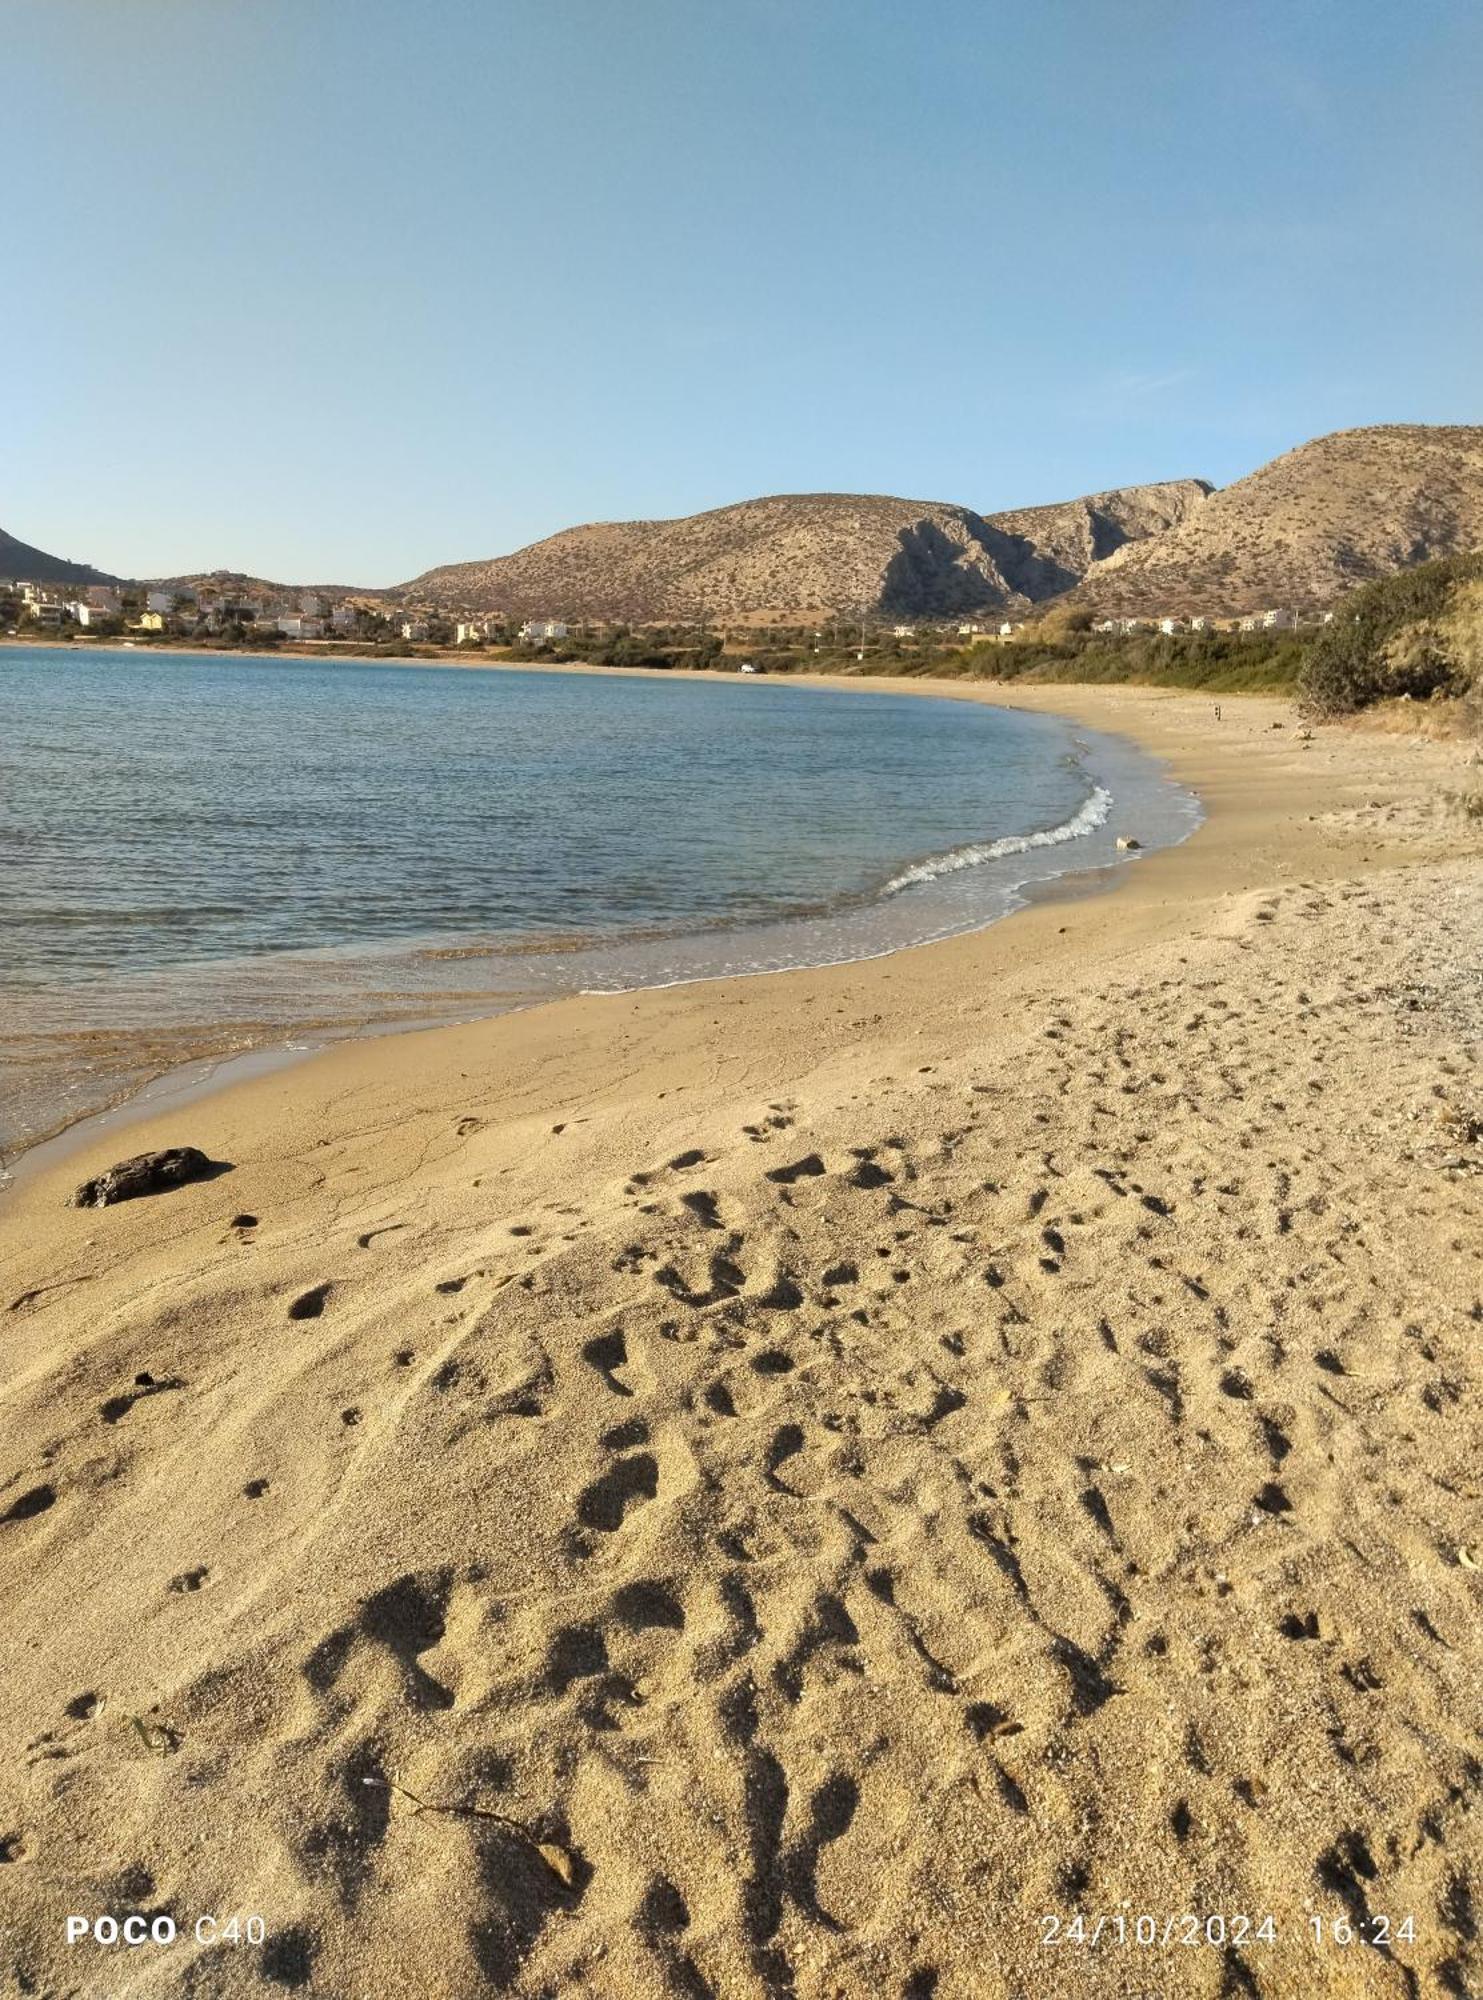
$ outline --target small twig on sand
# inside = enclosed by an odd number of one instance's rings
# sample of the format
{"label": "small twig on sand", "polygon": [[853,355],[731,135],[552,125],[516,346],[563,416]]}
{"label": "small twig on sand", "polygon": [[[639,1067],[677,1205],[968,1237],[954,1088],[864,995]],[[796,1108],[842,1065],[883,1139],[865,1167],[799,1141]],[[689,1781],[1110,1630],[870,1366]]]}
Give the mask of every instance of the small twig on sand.
{"label": "small twig on sand", "polygon": [[558,1843],[541,1841],[526,1823],[493,1809],[470,1804],[428,1802],[407,1787],[383,1775],[367,1775],[362,1778],[363,1785],[390,1790],[409,1800],[414,1808],[414,1817],[424,1813],[476,1818],[494,1823],[511,1832],[527,1846],[566,1890],[576,1886],[578,1867],[569,1851]]}
{"label": "small twig on sand", "polygon": [[474,1805],[429,1802],[423,1799],[409,1788],[383,1775],[367,1775],[361,1780],[364,1786],[387,1789],[409,1799],[415,1807],[415,1815],[425,1812],[487,1819],[503,1825],[522,1836],[533,1845],[539,1845],[529,1827],[522,1822],[495,1810]]}

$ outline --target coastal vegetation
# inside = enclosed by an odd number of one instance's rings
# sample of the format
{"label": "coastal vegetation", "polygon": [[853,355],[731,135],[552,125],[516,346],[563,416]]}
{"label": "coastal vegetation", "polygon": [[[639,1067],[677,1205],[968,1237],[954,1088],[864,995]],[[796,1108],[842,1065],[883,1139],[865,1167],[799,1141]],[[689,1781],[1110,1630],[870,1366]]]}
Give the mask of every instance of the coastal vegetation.
{"label": "coastal vegetation", "polygon": [[[1230,632],[1109,634],[1071,627],[1051,617],[1002,644],[979,643],[950,655],[930,671],[996,680],[1085,684],[1132,683],[1225,692],[1283,692],[1296,686],[1312,636],[1294,632]],[[915,671],[900,663],[894,671]]]}
{"label": "coastal vegetation", "polygon": [[1349,714],[1382,700],[1467,697],[1473,707],[1483,691],[1483,552],[1431,562],[1372,582],[1345,598],[1343,613],[1314,640],[1302,670],[1299,687],[1306,706],[1318,714]]}

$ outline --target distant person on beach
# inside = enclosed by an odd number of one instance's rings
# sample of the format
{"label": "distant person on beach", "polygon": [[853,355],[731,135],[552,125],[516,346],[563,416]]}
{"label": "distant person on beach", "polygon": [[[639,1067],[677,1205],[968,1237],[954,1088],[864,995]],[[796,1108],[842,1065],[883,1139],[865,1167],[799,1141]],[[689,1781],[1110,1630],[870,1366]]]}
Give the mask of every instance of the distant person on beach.
{"label": "distant person on beach", "polygon": [[1214,703],[1214,717],[1217,722],[1220,722],[1222,718],[1222,708],[1220,702]]}

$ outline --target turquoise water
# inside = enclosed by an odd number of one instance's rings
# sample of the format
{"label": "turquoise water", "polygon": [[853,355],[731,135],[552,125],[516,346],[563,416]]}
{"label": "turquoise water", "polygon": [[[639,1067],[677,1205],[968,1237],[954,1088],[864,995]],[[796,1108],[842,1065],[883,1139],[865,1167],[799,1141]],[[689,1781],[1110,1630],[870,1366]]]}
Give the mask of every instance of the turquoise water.
{"label": "turquoise water", "polygon": [[1046,719],[960,702],[719,677],[708,682],[80,650],[0,650],[0,914],[0,1145],[11,1146],[118,1094],[130,1036],[181,1036],[181,1047],[244,1047],[302,1025],[444,1018],[580,987],[618,987],[867,955],[987,921],[1021,899],[1026,882],[1108,860],[1129,809],[1146,846],[1189,830],[1189,807],[1138,754]]}

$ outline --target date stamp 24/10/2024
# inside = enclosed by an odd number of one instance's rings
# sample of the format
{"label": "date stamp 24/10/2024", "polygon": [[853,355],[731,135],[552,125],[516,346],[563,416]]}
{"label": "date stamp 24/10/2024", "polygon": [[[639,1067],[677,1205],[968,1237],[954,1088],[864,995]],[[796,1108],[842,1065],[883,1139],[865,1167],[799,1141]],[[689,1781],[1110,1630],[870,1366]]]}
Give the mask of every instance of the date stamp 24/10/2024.
{"label": "date stamp 24/10/2024", "polygon": [[1416,1926],[1413,1915],[1368,1914],[1364,1919],[1308,1914],[1299,1924],[1282,1924],[1271,1913],[1176,1913],[1163,1915],[1120,1911],[1097,1914],[1079,1912],[1069,1917],[1048,1913],[1039,1918],[1041,1947],[1048,1949],[1240,1949],[1272,1947],[1297,1935],[1314,1947],[1369,1947],[1382,1951],[1415,1942]]}

